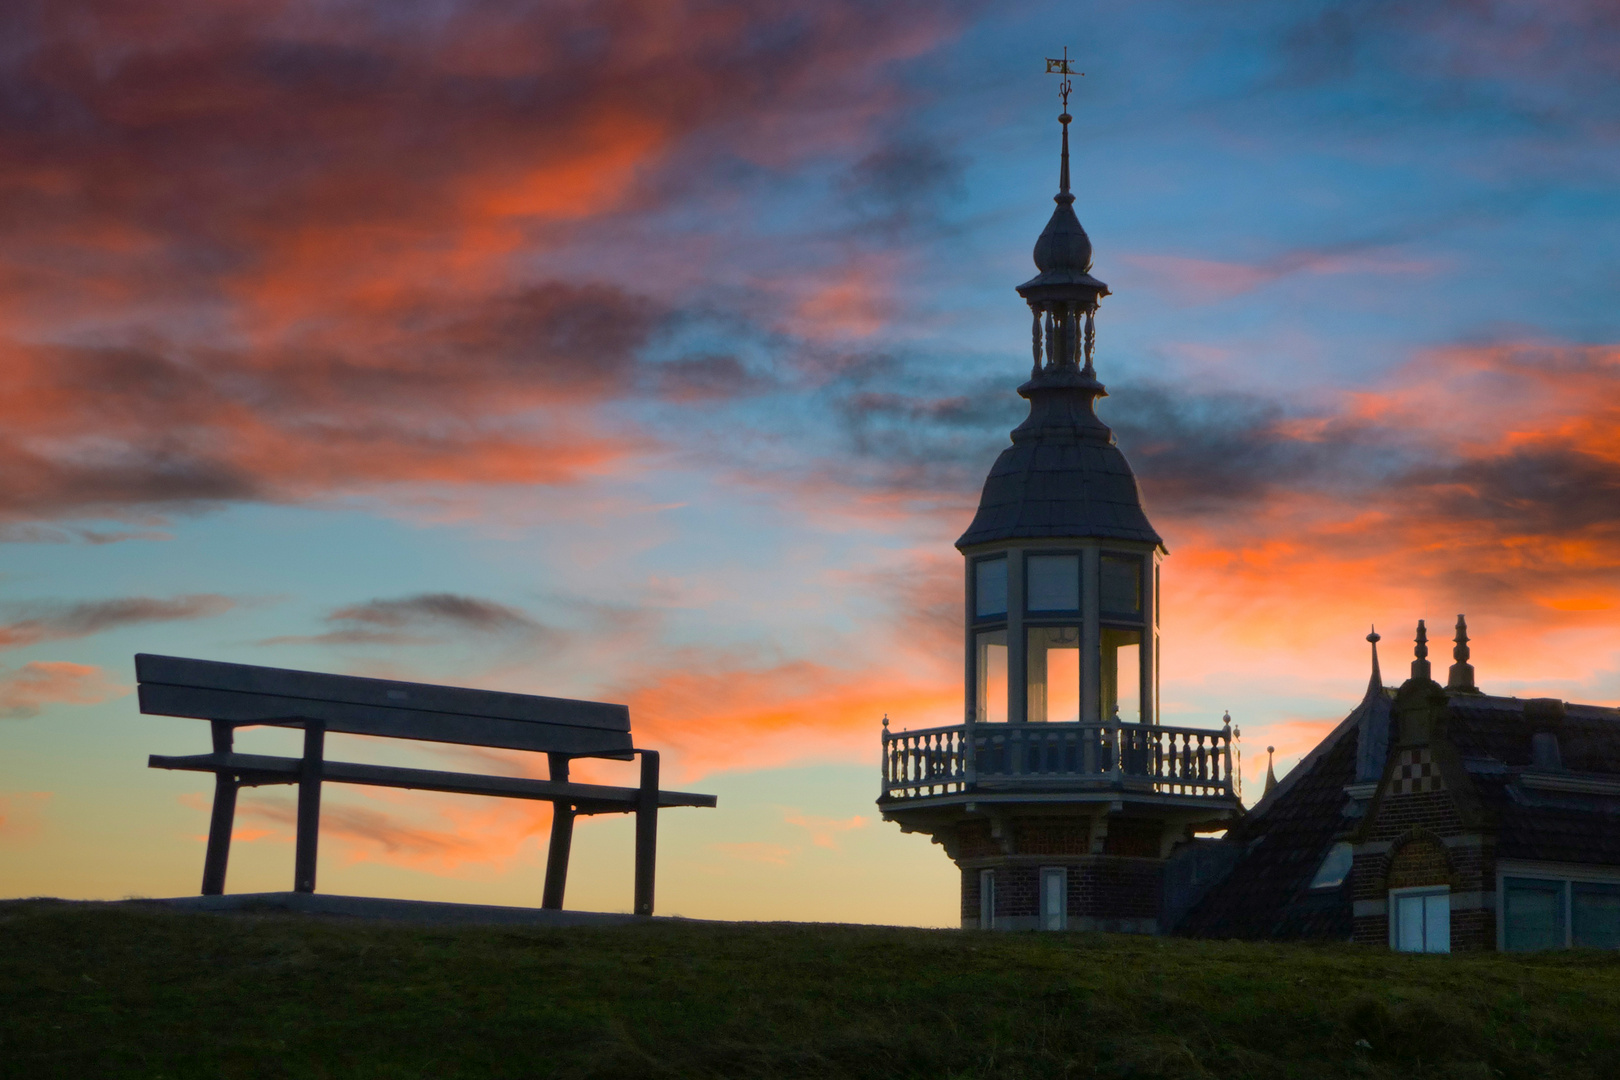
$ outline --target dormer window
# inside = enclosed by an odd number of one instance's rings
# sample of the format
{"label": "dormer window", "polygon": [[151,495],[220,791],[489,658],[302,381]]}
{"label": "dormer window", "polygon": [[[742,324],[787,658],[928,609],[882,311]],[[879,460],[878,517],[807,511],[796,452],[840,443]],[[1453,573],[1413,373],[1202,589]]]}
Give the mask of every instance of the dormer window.
{"label": "dormer window", "polygon": [[1330,848],[1309,885],[1310,889],[1327,889],[1341,886],[1350,872],[1353,862],[1353,846],[1347,842],[1337,842]]}

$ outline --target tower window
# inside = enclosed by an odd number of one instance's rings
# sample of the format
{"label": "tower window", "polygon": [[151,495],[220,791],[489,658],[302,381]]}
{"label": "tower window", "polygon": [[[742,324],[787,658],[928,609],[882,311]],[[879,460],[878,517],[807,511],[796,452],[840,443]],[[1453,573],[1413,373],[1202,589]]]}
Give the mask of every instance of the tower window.
{"label": "tower window", "polygon": [[1008,666],[1007,633],[1005,629],[975,633],[976,695],[975,720],[983,722],[1003,722],[1007,720],[1008,698]]}
{"label": "tower window", "polygon": [[1027,719],[1033,722],[1078,722],[1080,718],[1080,628],[1076,626],[1032,627],[1027,632],[1028,696]]}
{"label": "tower window", "polygon": [[1101,631],[1101,714],[1105,720],[1117,719],[1132,722],[1141,721],[1141,631],[1106,627]]}
{"label": "tower window", "polygon": [[974,565],[974,608],[976,619],[1005,617],[1008,607],[1007,560],[1005,556],[978,560]]}
{"label": "tower window", "polygon": [[994,869],[979,870],[979,928],[986,930],[994,929],[995,919],[996,882]]}
{"label": "tower window", "polygon": [[1080,556],[1071,555],[1031,555],[1026,557],[1027,579],[1027,610],[1034,612],[1058,612],[1077,611],[1080,606]]}
{"label": "tower window", "polygon": [[1106,554],[1101,557],[1100,572],[1100,604],[1102,612],[1106,615],[1140,618],[1142,611],[1142,561],[1139,556]]}

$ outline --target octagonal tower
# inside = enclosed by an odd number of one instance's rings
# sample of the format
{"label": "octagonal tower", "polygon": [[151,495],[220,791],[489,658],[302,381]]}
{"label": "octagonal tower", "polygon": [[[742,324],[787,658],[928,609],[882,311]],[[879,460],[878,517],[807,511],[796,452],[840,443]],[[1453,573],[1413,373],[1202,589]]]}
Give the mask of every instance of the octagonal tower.
{"label": "octagonal tower", "polygon": [[1016,288],[1032,313],[1032,370],[1018,391],[1031,408],[990,470],[975,518],[956,545],[965,558],[965,716],[959,726],[883,734],[883,816],[905,830],[930,833],[962,870],[962,924],[965,928],[1159,931],[1164,863],[1176,846],[1199,830],[1218,828],[1238,811],[1229,721],[1220,729],[1169,728],[1158,723],[1160,561],[1166,550],[1145,512],[1136,478],[1094,405],[1106,392],[1094,369],[1096,313],[1109,288],[1092,275],[1092,244],[1074,212],[1069,180],[1068,113],[1064,111],[1058,205],[1033,249],[1038,275]]}

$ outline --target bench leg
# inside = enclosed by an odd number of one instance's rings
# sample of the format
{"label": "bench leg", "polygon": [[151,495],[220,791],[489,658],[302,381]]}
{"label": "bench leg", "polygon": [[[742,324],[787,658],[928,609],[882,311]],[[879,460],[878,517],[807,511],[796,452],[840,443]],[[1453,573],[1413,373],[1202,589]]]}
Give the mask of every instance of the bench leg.
{"label": "bench leg", "polygon": [[649,916],[653,913],[656,851],[659,775],[659,754],[655,751],[638,751],[641,755],[641,781],[636,812],[635,871],[634,913],[638,915]]}
{"label": "bench leg", "polygon": [[[562,801],[553,801],[553,817],[542,904],[543,909],[559,910],[563,908],[574,818],[573,805]],[[567,781],[569,773],[569,758],[566,754],[553,753],[548,755],[550,779],[554,781]]]}
{"label": "bench leg", "polygon": [[305,722],[302,773],[299,780],[296,833],[294,890],[298,892],[313,893],[315,888],[325,722],[312,720]]}
{"label": "bench leg", "polygon": [[[224,891],[238,789],[235,776],[227,772],[215,772],[215,789],[201,890],[202,895],[221,895]],[[214,753],[230,753],[233,745],[233,729],[230,724],[220,721],[211,721]]]}

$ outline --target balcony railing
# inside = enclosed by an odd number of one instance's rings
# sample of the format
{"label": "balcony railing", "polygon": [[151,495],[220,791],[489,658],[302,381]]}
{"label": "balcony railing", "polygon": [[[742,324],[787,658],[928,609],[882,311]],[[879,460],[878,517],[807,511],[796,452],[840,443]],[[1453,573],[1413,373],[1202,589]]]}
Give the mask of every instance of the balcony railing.
{"label": "balcony railing", "polygon": [[887,799],[910,799],[969,792],[978,789],[1028,788],[1046,791],[1114,788],[1173,795],[1232,797],[1235,792],[1230,726],[1213,730],[1117,723],[983,723],[974,725],[970,749],[967,725],[898,732],[883,731],[883,787]]}

